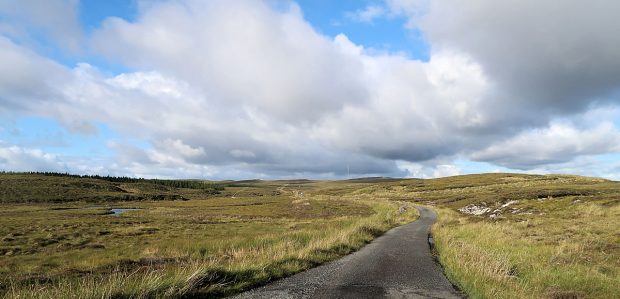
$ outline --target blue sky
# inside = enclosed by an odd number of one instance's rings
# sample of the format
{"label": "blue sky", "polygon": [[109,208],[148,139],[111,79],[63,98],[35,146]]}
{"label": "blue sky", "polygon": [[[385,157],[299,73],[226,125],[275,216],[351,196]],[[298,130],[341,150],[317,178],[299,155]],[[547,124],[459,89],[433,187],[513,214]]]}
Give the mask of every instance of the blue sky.
{"label": "blue sky", "polygon": [[[617,107],[619,90],[615,54],[620,48],[620,42],[605,24],[616,22],[606,9],[582,16],[578,29],[563,28],[578,12],[578,7],[565,6],[552,18],[545,18],[536,5],[519,11],[481,0],[474,9],[416,0],[364,1],[279,1],[226,3],[215,1],[55,1],[0,4],[0,59],[12,59],[4,74],[22,74],[0,78],[0,166],[4,170],[50,170],[154,177],[261,178],[303,177],[320,178],[342,178],[347,165],[352,165],[356,176],[376,175],[429,177],[482,172],[509,171],[540,173],[569,173],[620,178],[620,113]],[[582,48],[580,36],[585,35],[602,49],[595,56],[561,49]],[[536,28],[518,44],[510,37],[522,33],[522,26]],[[544,42],[536,32],[555,35],[553,42]],[[492,11],[498,18],[486,19]]]}
{"label": "blue sky", "polygon": [[[397,16],[381,17],[369,22],[354,20],[351,15],[365,9],[369,6],[380,6],[382,1],[370,1],[350,0],[340,1],[318,0],[295,1],[301,7],[305,19],[313,25],[320,33],[333,37],[342,33],[346,34],[352,42],[379,51],[399,53],[411,58],[425,61],[429,59],[429,45],[424,39],[421,32],[417,31],[404,30],[404,26],[407,20],[405,16]],[[139,9],[138,1],[126,0],[112,0],[108,1],[82,0],[79,4],[79,20],[85,32],[91,32],[99,28],[104,20],[110,17],[116,17],[131,21],[137,17]],[[58,60],[70,66],[86,58],[92,63],[105,70],[116,73],[127,69],[119,65],[111,64],[100,57],[92,56],[79,58],[70,56],[54,48],[50,54]],[[289,6],[287,1],[272,1],[273,6]]]}
{"label": "blue sky", "polygon": [[350,15],[363,10],[370,6],[380,6],[382,2],[374,1],[356,1],[352,0],[342,1],[332,1],[324,0],[314,1],[308,0],[298,2],[303,11],[305,18],[322,33],[334,37],[341,33],[346,34],[351,41],[368,48],[373,48],[379,51],[402,53],[414,59],[426,61],[429,57],[429,47],[419,31],[412,32],[403,28],[407,20],[404,16],[381,17],[372,21],[366,22],[353,20]]}
{"label": "blue sky", "polygon": [[[298,1],[305,18],[321,33],[331,37],[344,33],[355,43],[378,51],[395,52],[420,60],[428,60],[428,46],[422,38],[402,29],[407,18],[401,17],[388,18],[371,22],[362,22],[353,20],[347,15],[379,2],[375,1],[320,1]],[[7,120],[2,123],[1,140],[21,146],[34,146],[53,154],[77,156],[111,156],[112,153],[105,143],[123,138],[103,123],[97,124],[97,134],[89,135],[81,135],[69,131],[52,119],[33,116],[28,116]],[[137,17],[139,6],[138,1],[118,0],[103,1],[91,0],[81,0],[79,4],[79,20],[83,30],[87,33],[97,30],[108,17],[116,17],[131,21]],[[102,71],[111,74],[117,74],[128,71],[127,67],[110,61],[103,57],[86,52],[79,55],[65,51],[44,36],[40,36],[38,48],[41,53],[70,68],[85,61]],[[272,3],[276,5],[287,5],[290,3]]]}

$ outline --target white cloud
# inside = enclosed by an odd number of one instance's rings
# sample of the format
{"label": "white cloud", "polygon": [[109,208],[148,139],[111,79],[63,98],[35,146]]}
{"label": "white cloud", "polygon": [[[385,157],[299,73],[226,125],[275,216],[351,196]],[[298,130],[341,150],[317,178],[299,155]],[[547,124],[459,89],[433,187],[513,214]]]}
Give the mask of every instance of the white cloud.
{"label": "white cloud", "polygon": [[251,105],[253,109],[288,122],[314,121],[331,112],[336,111],[348,103],[364,102],[367,98],[366,80],[359,75],[363,73],[361,64],[334,45],[331,40],[319,34],[304,20],[296,5],[283,12],[277,12],[261,1],[190,1],[166,2],[149,6],[133,24],[115,17],[108,19],[93,38],[95,46],[104,53],[135,67],[161,70],[202,89],[221,104],[241,106]]}
{"label": "white cloud", "polygon": [[371,23],[376,19],[382,17],[387,13],[386,9],[382,6],[378,5],[369,5],[362,9],[358,10],[354,12],[350,12],[346,13],[347,18],[357,22]]}
{"label": "white cloud", "polygon": [[[71,69],[41,56],[12,40],[0,36],[0,114],[35,115],[53,118],[79,134],[93,134],[99,121],[119,133],[148,142],[148,149],[110,142],[116,161],[81,163],[95,169],[112,173],[151,176],[285,177],[290,176],[336,177],[347,174],[347,165],[353,175],[372,175],[437,177],[462,173],[451,161],[460,155],[509,167],[538,169],[596,155],[618,152],[618,133],[611,121],[618,116],[600,102],[618,102],[608,92],[620,86],[615,75],[614,37],[602,42],[603,34],[595,33],[590,40],[603,47],[600,57],[591,57],[571,68],[556,67],[581,56],[553,48],[567,44],[581,46],[582,41],[571,41],[568,34],[560,32],[558,45],[545,45],[533,30],[533,42],[542,56],[528,59],[518,54],[533,54],[529,49],[510,49],[489,59],[480,56],[494,47],[494,42],[511,44],[507,37],[514,29],[511,20],[527,12],[516,9],[512,18],[503,8],[497,13],[505,19],[488,29],[472,18],[496,6],[483,0],[480,7],[456,11],[442,3],[394,0],[387,4],[391,12],[410,15],[410,25],[420,27],[429,35],[433,49],[428,63],[389,53],[370,53],[341,34],[332,39],[318,33],[305,21],[296,4],[279,12],[261,1],[208,1],[189,0],[155,2],[142,7],[134,22],[110,17],[91,38],[94,47],[107,57],[136,70],[109,77],[85,62]],[[579,76],[596,69],[611,76],[603,81],[597,72],[570,88],[579,97],[563,99],[554,90],[563,87],[553,77]],[[544,68],[533,86],[540,89],[545,81],[553,90],[527,90],[521,85],[538,67]],[[486,31],[484,43],[476,44],[462,30]],[[437,20],[452,13],[457,15],[442,28]],[[514,70],[520,79],[513,82],[501,66]],[[553,29],[558,20],[543,24],[542,28]],[[597,112],[586,117],[579,115],[588,110]],[[601,29],[596,24],[580,30]],[[548,51],[559,55],[564,57],[548,57]],[[67,166],[80,169],[76,162]],[[532,20],[538,22],[537,12]]]}
{"label": "white cloud", "polygon": [[256,156],[253,152],[245,150],[234,149],[230,151],[230,155],[236,158],[255,158]]}
{"label": "white cloud", "polygon": [[590,176],[597,177],[601,177],[613,180],[620,180],[620,162],[617,158],[617,155],[599,155],[597,156],[579,156],[570,161],[551,165],[541,165],[524,172],[530,173],[545,174],[566,174]]}
{"label": "white cloud", "polygon": [[428,13],[428,8],[430,5],[431,0],[385,0],[386,6],[390,14],[395,15],[402,15],[407,16],[410,20],[406,23],[406,27],[411,29],[417,26],[418,19]]}
{"label": "white cloud", "polygon": [[417,161],[432,159],[440,155],[450,155],[460,151],[463,146],[473,147],[486,141],[476,134],[466,132],[493,125],[484,118],[492,111],[486,111],[482,97],[487,89],[486,81],[476,64],[465,58],[447,53],[434,56],[428,64],[396,56],[359,56],[365,63],[365,68],[373,82],[374,90],[367,105],[348,106],[336,117],[327,119],[317,127],[316,135],[321,136],[335,147],[350,151],[367,153],[379,157]]}
{"label": "white cloud", "polygon": [[31,149],[8,145],[0,141],[0,169],[4,170],[23,171],[56,171],[63,172],[66,170],[66,166],[60,161],[59,161],[57,156],[44,152],[38,149]]}
{"label": "white cloud", "polygon": [[458,166],[451,164],[437,164],[425,165],[421,163],[413,163],[405,161],[398,161],[398,167],[403,170],[407,172],[406,177],[423,178],[436,178],[459,175],[461,174],[461,170]]}
{"label": "white cloud", "polygon": [[586,109],[593,100],[610,100],[617,103],[620,83],[620,35],[616,34],[620,23],[615,12],[620,11],[620,2],[603,0],[587,1],[575,0],[561,1],[557,0],[547,1],[504,1],[486,0],[464,1],[434,0],[391,0],[389,7],[410,17],[409,25],[422,31],[432,46],[433,53],[447,49],[464,53],[480,64],[485,72],[497,87],[493,96],[504,98],[506,104],[514,109],[539,110],[549,116],[555,114],[580,112]]}
{"label": "white cloud", "polygon": [[174,156],[179,156],[182,158],[189,159],[204,158],[206,155],[205,151],[203,147],[193,147],[186,144],[181,140],[176,139],[165,139],[159,147],[168,149]]}
{"label": "white cloud", "polygon": [[472,154],[471,159],[490,162],[507,167],[521,169],[534,169],[537,165],[556,164],[573,160],[576,156],[591,155],[596,155],[608,153],[620,152],[620,132],[612,123],[604,123],[592,128],[580,130],[567,124],[555,123],[546,128],[527,131],[502,142],[496,143],[485,149]]}
{"label": "white cloud", "polygon": [[33,43],[36,38],[29,34],[34,30],[35,34],[41,32],[50,36],[53,41],[61,48],[73,51],[79,50],[82,37],[82,31],[79,24],[78,13],[79,0],[21,0],[17,1],[9,0],[0,0],[0,33],[8,35],[14,38]]}
{"label": "white cloud", "polygon": [[27,49],[19,46],[2,36],[0,36],[0,101],[4,104],[0,106],[0,111],[4,110],[10,112],[19,107],[29,106],[30,99],[38,98],[47,99],[59,96],[59,85],[67,81],[70,77],[69,71],[51,60],[46,59]]}

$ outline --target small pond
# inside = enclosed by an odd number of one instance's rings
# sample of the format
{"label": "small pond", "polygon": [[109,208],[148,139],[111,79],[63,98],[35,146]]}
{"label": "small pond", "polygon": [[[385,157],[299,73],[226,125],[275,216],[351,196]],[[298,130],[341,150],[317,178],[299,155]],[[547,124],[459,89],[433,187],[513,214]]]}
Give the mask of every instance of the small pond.
{"label": "small pond", "polygon": [[109,210],[112,212],[110,215],[117,216],[125,212],[130,211],[142,210],[143,209],[133,208],[113,208]]}

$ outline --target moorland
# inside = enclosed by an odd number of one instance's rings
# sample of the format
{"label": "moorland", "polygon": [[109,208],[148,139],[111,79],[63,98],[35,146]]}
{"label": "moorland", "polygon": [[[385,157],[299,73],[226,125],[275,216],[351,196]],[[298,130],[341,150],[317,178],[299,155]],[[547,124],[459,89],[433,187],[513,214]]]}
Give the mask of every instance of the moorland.
{"label": "moorland", "polygon": [[371,178],[335,181],[290,180],[262,181],[152,180],[32,173],[1,173],[0,179],[0,295],[7,298],[92,297],[102,298],[145,297],[223,297],[321,264],[355,251],[391,228],[415,220],[418,214],[415,205],[430,206],[438,212],[439,218],[433,229],[435,252],[449,279],[472,298],[616,298],[620,291],[620,183],[598,178],[562,175],[486,174],[430,179],[405,179]]}
{"label": "moorland", "polygon": [[[224,182],[145,180],[67,176],[55,174],[24,174],[6,173],[0,176],[0,295],[10,298],[205,297],[222,297],[309,268],[352,252],[392,227],[412,221],[418,216],[409,203],[355,196],[357,185],[300,180],[284,181],[248,181]],[[114,214],[119,209],[128,209],[120,214]]]}

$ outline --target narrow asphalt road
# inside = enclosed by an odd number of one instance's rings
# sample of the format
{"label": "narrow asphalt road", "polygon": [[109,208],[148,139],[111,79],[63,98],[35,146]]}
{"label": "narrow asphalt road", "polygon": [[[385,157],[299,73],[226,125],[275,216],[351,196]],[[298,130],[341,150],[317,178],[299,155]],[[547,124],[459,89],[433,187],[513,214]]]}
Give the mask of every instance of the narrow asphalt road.
{"label": "narrow asphalt road", "polygon": [[326,264],[238,295],[233,298],[462,298],[443,274],[441,269],[433,259],[428,243],[428,235],[431,226],[436,219],[436,214],[432,210],[419,206],[420,217],[417,221],[392,229],[355,253]]}

